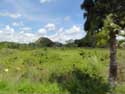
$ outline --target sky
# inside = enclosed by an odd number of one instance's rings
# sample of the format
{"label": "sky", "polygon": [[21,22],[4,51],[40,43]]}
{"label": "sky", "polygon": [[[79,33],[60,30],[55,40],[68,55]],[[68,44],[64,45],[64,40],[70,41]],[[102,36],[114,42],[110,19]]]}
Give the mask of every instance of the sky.
{"label": "sky", "polygon": [[83,12],[80,8],[80,4],[84,1],[82,0],[0,0],[0,41],[7,41],[23,43],[28,43],[36,41],[37,39],[41,37],[45,37],[49,38],[54,41],[57,42],[65,43],[66,41],[71,40],[79,39],[85,36],[86,33],[85,33],[83,25],[85,20],[83,18]]}

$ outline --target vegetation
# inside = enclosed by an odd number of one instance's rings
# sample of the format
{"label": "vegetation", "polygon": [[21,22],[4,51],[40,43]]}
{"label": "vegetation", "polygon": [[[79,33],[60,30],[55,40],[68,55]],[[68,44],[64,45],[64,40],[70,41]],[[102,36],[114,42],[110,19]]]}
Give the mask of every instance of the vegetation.
{"label": "vegetation", "polygon": [[[109,85],[107,81],[108,68],[109,54],[107,49],[100,49],[74,48],[43,48],[31,50],[25,50],[13,49],[3,48],[1,49],[0,50],[0,94],[53,94],[108,94],[111,90]],[[119,83],[121,82],[122,84],[119,84],[115,91],[119,94],[124,94],[125,85],[123,83],[125,75],[123,74],[125,73],[120,73],[119,77],[118,79]],[[124,70],[124,64],[125,51],[123,50],[119,50],[118,53],[118,57],[119,63],[123,68],[119,68]]]}
{"label": "vegetation", "polygon": [[40,38],[36,41],[35,42],[26,44],[27,43],[22,43],[8,42],[0,42],[0,48],[7,48],[16,49],[20,49],[24,50],[25,49],[26,50],[27,49],[31,50],[30,49],[40,48],[47,47],[61,47],[64,45],[62,44],[57,42],[53,42],[53,41],[47,38],[42,37]]}
{"label": "vegetation", "polygon": [[[110,66],[109,77],[110,85],[111,83],[112,87],[114,87],[116,83],[115,83],[117,79],[117,61],[116,59],[117,47],[116,43],[117,45],[116,35],[120,33],[120,30],[123,30],[125,27],[125,15],[124,17],[125,13],[125,4],[124,0],[118,1],[120,0],[114,0],[110,1],[104,0],[85,0],[81,6],[82,9],[85,9],[86,13],[85,11],[84,15],[87,19],[85,25],[85,27],[86,31],[90,32],[94,32],[91,34],[93,35],[92,38],[94,37],[95,39],[96,35],[96,32],[104,31],[104,30],[108,32],[109,33],[104,33],[107,34],[107,38],[109,36],[110,53]],[[103,43],[107,42],[103,40]],[[107,39],[108,41],[108,38]]]}
{"label": "vegetation", "polygon": [[[70,40],[66,42],[66,44],[55,42],[47,38],[43,37],[40,38],[36,41],[32,43],[26,44],[22,44],[11,42],[1,42],[0,45],[0,94],[115,94],[113,93],[120,94],[125,94],[125,66],[124,61],[125,53],[124,49],[117,49],[117,47],[122,48],[120,47],[125,47],[125,40],[117,40],[117,36],[125,36],[125,33],[120,32],[125,30],[125,4],[124,0],[84,0],[80,8],[84,10],[84,16],[86,19],[85,25],[85,29],[87,33],[85,37],[79,40]],[[107,47],[110,47],[110,54],[108,51]],[[88,48],[82,48],[86,46]]]}

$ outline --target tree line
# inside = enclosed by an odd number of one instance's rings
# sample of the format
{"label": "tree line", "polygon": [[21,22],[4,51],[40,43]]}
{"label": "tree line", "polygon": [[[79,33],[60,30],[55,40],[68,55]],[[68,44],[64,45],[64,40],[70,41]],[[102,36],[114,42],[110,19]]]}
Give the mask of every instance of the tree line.
{"label": "tree line", "polygon": [[[24,43],[8,42],[0,42],[0,48],[5,48],[20,49],[33,49],[37,48],[50,47],[69,47],[73,48],[78,47],[97,48],[97,47],[100,48],[108,48],[109,46],[109,42],[105,33],[105,32],[106,31],[97,33],[96,38],[96,42],[94,45],[94,41],[91,37],[91,34],[88,33],[85,37],[81,39],[71,40],[66,41],[66,43],[65,44],[57,42],[53,42],[53,41],[47,38],[41,38],[43,37],[39,38],[37,41],[30,43],[26,43],[28,44]],[[125,48],[125,40],[119,40],[118,39],[117,44],[119,48]]]}

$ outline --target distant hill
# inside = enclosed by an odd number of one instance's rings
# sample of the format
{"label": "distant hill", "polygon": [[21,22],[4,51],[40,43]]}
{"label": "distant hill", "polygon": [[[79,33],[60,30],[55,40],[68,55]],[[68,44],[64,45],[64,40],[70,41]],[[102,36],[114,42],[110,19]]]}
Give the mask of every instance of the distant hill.
{"label": "distant hill", "polygon": [[54,42],[48,38],[42,37],[40,38],[36,41],[34,43],[36,46],[41,47],[60,47],[64,44],[62,44],[58,42]]}
{"label": "distant hill", "polygon": [[39,46],[40,47],[52,47],[54,44],[55,43],[51,40],[47,38],[43,37],[39,38],[36,42],[35,40],[35,45]]}

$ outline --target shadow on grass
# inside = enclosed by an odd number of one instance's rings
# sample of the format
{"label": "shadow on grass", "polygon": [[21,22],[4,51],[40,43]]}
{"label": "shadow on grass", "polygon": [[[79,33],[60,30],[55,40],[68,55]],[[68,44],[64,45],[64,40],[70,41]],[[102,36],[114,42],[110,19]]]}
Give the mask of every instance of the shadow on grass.
{"label": "shadow on grass", "polygon": [[72,94],[107,94],[107,93],[110,89],[109,84],[105,82],[104,82],[103,78],[93,74],[93,75],[88,74],[90,73],[83,72],[78,69],[74,69],[74,71],[63,74],[62,75],[52,74],[50,81],[53,82],[57,82],[64,90],[68,90],[68,92],[70,92]]}

